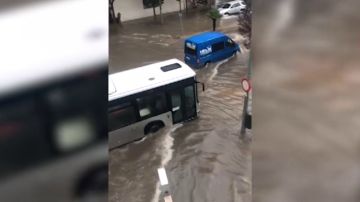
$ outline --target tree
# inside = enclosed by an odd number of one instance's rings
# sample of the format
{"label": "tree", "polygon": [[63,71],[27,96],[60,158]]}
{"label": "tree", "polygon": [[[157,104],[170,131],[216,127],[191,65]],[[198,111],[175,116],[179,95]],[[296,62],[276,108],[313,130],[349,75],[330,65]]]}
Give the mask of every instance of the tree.
{"label": "tree", "polygon": [[160,16],[160,23],[163,24],[163,20],[162,9],[162,5],[164,1],[164,0],[159,0],[162,2],[159,2]]}
{"label": "tree", "polygon": [[156,7],[153,3],[152,9],[153,7],[153,16],[155,22],[156,19],[156,12],[155,7]]}
{"label": "tree", "polygon": [[116,17],[114,6],[114,1],[116,0],[109,0],[109,19],[110,23],[112,23],[116,22],[116,23],[120,24],[120,14],[119,12],[117,16]]}
{"label": "tree", "polygon": [[238,19],[239,25],[239,30],[240,34],[246,37],[246,41],[244,44],[246,48],[250,48],[251,34],[251,20],[252,16],[251,5],[251,0],[245,0],[246,6],[246,8],[242,10],[241,14],[240,14]]}
{"label": "tree", "polygon": [[216,23],[217,19],[221,18],[222,16],[217,9],[211,9],[208,14],[208,17],[212,19],[213,25],[213,31],[217,30],[216,29]]}
{"label": "tree", "polygon": [[175,0],[178,1],[179,5],[179,13],[183,12],[182,11],[181,6],[181,0]]}
{"label": "tree", "polygon": [[[156,21],[156,12],[155,8],[159,6],[160,6],[160,17],[162,22],[162,10],[161,5],[162,3],[163,5],[164,0],[143,0],[144,9],[145,8],[152,8],[153,10],[154,21],[155,19]],[[160,3],[161,1],[161,4]]]}

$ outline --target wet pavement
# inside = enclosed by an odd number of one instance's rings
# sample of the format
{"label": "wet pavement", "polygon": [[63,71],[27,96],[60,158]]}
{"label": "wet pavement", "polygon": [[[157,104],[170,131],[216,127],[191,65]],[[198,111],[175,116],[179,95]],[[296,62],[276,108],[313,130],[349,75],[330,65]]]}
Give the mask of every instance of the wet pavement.
{"label": "wet pavement", "polygon": [[[242,53],[215,64],[210,64],[206,67],[196,71],[199,81],[205,82],[206,90],[199,93],[200,105],[200,112],[198,118],[180,125],[176,125],[171,128],[165,128],[141,140],[111,151],[110,160],[109,201],[113,202],[124,201],[139,202],[146,201],[159,202],[159,196],[157,168],[162,167],[166,168],[171,187],[173,202],[190,202],[251,202],[251,162],[250,141],[246,141],[240,138],[240,133],[244,95],[240,82],[247,72],[247,66],[248,51]],[[142,28],[130,23],[128,30],[126,24],[112,32],[110,39],[110,73],[120,71],[171,58],[177,58],[183,61],[183,40],[186,35],[203,31],[207,31],[211,28],[211,24],[206,25],[203,21],[207,17],[202,14],[185,20],[184,26],[195,28],[188,29],[183,36],[173,32],[174,26],[166,25],[162,26],[161,31],[155,29],[158,25]],[[227,19],[224,24],[235,41],[243,40],[236,32],[236,19]],[[231,20],[234,24],[231,28]],[[197,25],[201,23],[203,27]]]}

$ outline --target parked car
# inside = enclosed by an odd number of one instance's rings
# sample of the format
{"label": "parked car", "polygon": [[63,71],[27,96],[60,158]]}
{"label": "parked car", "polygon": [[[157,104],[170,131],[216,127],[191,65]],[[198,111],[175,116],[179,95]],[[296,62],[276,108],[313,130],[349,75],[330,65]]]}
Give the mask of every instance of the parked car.
{"label": "parked car", "polygon": [[207,32],[192,36],[186,39],[184,48],[185,58],[185,63],[194,68],[200,68],[206,66],[207,63],[219,61],[227,58],[235,54],[239,51],[240,53],[240,48],[238,44],[234,42],[231,38],[220,32]]}
{"label": "parked car", "polygon": [[241,11],[242,10],[246,8],[246,4],[242,1],[230,1],[232,2],[228,2],[222,5],[222,7],[218,8],[219,13],[222,15],[228,15],[240,13]]}

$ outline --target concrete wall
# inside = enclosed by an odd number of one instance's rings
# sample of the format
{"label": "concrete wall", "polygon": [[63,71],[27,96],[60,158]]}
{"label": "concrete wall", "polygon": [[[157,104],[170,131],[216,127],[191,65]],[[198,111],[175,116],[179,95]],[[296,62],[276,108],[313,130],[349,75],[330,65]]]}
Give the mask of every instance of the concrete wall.
{"label": "concrete wall", "polygon": [[[115,14],[119,12],[121,13],[121,19],[123,22],[126,21],[141,18],[152,16],[153,16],[153,10],[152,8],[144,9],[143,4],[143,0],[115,0],[114,4]],[[179,5],[178,1],[174,0],[164,0],[164,4],[162,5],[162,9],[163,13],[167,13],[177,11],[179,10]],[[186,1],[182,0],[182,11],[185,7],[185,2]],[[159,14],[159,7],[156,8],[156,13]]]}

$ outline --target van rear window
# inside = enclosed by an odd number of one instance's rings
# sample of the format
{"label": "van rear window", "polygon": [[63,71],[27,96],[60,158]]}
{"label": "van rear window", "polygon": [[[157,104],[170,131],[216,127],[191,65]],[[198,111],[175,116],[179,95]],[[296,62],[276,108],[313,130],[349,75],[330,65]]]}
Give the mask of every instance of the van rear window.
{"label": "van rear window", "polygon": [[190,47],[185,47],[185,53],[188,54],[192,55],[196,55],[196,50],[194,49],[188,48]]}
{"label": "van rear window", "polygon": [[196,55],[196,45],[190,42],[186,42],[185,45],[185,53],[187,54]]}

